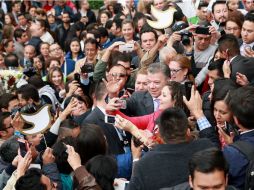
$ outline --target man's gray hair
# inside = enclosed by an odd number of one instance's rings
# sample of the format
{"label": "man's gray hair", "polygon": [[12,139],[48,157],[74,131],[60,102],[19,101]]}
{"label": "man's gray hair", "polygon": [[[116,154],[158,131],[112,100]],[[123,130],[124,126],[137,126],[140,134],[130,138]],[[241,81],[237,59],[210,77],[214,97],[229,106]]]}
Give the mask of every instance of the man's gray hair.
{"label": "man's gray hair", "polygon": [[157,62],[155,63],[153,63],[149,65],[147,70],[149,74],[150,73],[153,74],[161,72],[164,76],[168,78],[169,76],[170,78],[170,70],[168,66],[169,65],[164,64],[166,63]]}

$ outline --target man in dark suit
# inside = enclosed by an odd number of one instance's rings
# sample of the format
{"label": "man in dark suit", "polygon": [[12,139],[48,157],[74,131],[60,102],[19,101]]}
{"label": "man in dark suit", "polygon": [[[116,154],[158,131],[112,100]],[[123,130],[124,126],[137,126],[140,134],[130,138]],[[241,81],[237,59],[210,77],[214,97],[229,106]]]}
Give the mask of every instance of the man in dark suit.
{"label": "man in dark suit", "polygon": [[113,124],[107,123],[105,121],[106,114],[106,110],[105,109],[107,104],[106,104],[105,100],[107,96],[107,90],[105,84],[101,82],[97,86],[95,90],[96,107],[95,107],[82,123],[87,123],[99,125],[103,130],[108,144],[108,149],[110,154],[122,154],[125,152],[124,149],[124,143],[125,138],[123,134],[115,128]]}
{"label": "man in dark suit", "polygon": [[148,91],[142,92],[134,92],[131,97],[127,100],[127,107],[123,112],[130,116],[140,116],[147,115],[152,113],[158,109],[159,105],[158,97],[161,95],[161,91],[163,87],[164,87],[169,79],[170,75],[170,71],[168,66],[166,64],[162,63],[154,63],[148,66],[148,73],[147,77],[148,81]]}
{"label": "man in dark suit", "polygon": [[134,190],[153,190],[162,188],[175,186],[188,181],[188,161],[191,156],[195,153],[201,150],[208,148],[213,147],[213,144],[207,139],[200,139],[191,141],[187,140],[188,138],[188,120],[183,110],[179,108],[169,108],[162,113],[159,120],[159,132],[161,137],[165,144],[159,144],[154,147],[152,151],[149,152],[143,157],[140,160],[136,161],[133,169],[133,173],[129,184],[127,189]]}
{"label": "man in dark suit", "polygon": [[225,59],[230,62],[230,66],[231,70],[230,78],[234,81],[239,82],[239,75],[241,74],[245,75],[250,83],[253,84],[254,82],[254,58],[248,58],[240,55],[240,48],[237,40],[236,37],[230,34],[228,34],[221,37],[218,42],[219,46],[218,48],[221,54],[221,57]]}

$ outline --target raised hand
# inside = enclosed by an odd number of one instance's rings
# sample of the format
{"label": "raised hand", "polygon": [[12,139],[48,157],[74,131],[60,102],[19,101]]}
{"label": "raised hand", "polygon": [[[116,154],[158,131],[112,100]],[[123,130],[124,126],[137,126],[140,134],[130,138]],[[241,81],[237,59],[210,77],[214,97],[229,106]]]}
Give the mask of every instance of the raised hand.
{"label": "raised hand", "polygon": [[81,166],[81,159],[78,153],[76,152],[75,151],[73,147],[69,145],[66,145],[67,148],[68,158],[67,160],[70,165],[74,171]]}

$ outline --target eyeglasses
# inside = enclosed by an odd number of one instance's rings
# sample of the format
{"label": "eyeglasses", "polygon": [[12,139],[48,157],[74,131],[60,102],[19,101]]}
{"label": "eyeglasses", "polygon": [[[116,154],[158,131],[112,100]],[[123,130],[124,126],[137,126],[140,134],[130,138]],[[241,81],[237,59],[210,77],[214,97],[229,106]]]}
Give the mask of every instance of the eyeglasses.
{"label": "eyeglasses", "polygon": [[12,125],[11,123],[10,126],[3,129],[6,131],[11,128],[14,128]]}
{"label": "eyeglasses", "polygon": [[126,74],[120,73],[111,73],[109,74],[113,77],[118,77],[122,78],[126,77]]}
{"label": "eyeglasses", "polygon": [[62,49],[59,47],[58,48],[52,49],[51,48],[50,52],[58,51]]}
{"label": "eyeglasses", "polygon": [[183,69],[181,68],[179,69],[170,69],[171,75],[173,75],[177,73]]}

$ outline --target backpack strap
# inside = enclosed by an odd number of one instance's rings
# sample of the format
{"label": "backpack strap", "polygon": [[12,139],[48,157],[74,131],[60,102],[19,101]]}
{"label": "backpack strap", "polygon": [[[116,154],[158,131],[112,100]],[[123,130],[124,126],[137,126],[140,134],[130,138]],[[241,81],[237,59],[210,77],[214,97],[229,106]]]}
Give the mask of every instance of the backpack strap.
{"label": "backpack strap", "polygon": [[229,146],[231,146],[237,149],[243,154],[246,156],[249,161],[254,159],[254,145],[251,144],[251,143],[244,141],[238,141],[234,142],[234,143]]}

